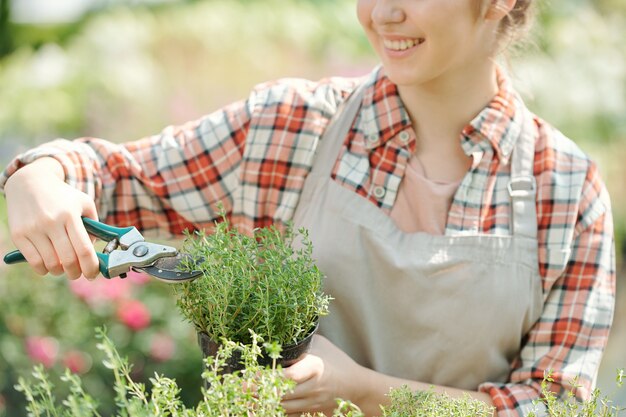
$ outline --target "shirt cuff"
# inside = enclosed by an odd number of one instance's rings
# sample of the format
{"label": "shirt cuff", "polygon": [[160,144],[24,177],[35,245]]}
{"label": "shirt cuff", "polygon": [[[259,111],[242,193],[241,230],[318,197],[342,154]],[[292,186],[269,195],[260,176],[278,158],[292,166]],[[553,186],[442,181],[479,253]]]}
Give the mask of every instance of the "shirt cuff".
{"label": "shirt cuff", "polygon": [[20,169],[25,166],[43,157],[51,157],[57,160],[63,168],[66,183],[71,186],[87,194],[93,199],[97,198],[97,193],[94,176],[94,160],[84,155],[76,149],[70,149],[79,145],[66,140],[57,140],[27,151],[15,157],[0,175],[0,191],[4,193],[4,188],[8,179]]}
{"label": "shirt cuff", "polygon": [[479,391],[486,393],[492,398],[498,417],[521,417],[528,416],[531,412],[538,417],[546,415],[546,409],[544,404],[540,401],[540,384],[535,381],[531,381],[526,384],[522,383],[484,383],[479,386]]}

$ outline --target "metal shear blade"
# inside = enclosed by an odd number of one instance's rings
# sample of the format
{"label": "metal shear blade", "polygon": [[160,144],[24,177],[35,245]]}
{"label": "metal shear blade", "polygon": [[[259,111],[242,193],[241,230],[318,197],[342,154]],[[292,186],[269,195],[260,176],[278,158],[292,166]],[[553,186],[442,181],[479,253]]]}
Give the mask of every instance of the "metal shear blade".
{"label": "metal shear blade", "polygon": [[171,283],[176,283],[192,281],[201,275],[201,271],[193,271],[187,272],[179,270],[179,266],[184,259],[189,257],[178,252],[175,256],[162,257],[156,261],[151,265],[142,267],[134,266],[130,268],[137,272],[143,272],[156,278],[164,282]]}
{"label": "metal shear blade", "polygon": [[[103,254],[98,254],[102,264],[106,265],[107,272],[106,276],[119,276],[124,278],[129,270],[140,271],[163,281],[171,283],[189,281],[194,279],[201,275],[201,271],[182,271],[179,267],[184,259],[189,259],[186,255],[181,254],[176,248],[145,241],[136,228],[132,227],[125,231],[121,229],[116,230],[117,234],[109,243]],[[94,221],[89,221],[91,234],[100,232],[94,229]],[[100,228],[103,225],[96,225]]]}

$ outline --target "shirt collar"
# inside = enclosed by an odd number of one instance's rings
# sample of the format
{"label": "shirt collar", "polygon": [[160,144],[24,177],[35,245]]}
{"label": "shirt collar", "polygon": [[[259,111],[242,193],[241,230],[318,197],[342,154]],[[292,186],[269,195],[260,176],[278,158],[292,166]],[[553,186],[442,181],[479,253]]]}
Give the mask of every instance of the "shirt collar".
{"label": "shirt collar", "polygon": [[461,144],[466,154],[470,155],[475,152],[485,151],[485,146],[491,146],[501,161],[508,162],[516,141],[520,135],[522,130],[525,107],[520,97],[513,88],[512,83],[502,68],[498,66],[496,72],[498,91],[491,101],[462,131]]}
{"label": "shirt collar", "polygon": [[362,107],[357,124],[359,126],[366,138],[365,147],[370,150],[384,144],[389,140],[411,125],[411,121],[407,112],[400,98],[396,85],[389,80],[384,74],[381,66],[378,66],[365,81],[366,84],[363,96]]}
{"label": "shirt collar", "polygon": [[[507,162],[522,128],[524,104],[519,96],[515,91],[510,80],[503,69],[498,66],[497,71],[498,91],[491,101],[463,130],[461,137],[461,145],[464,151],[468,156],[478,152],[484,152],[487,148],[491,147],[502,161]],[[357,123],[366,138],[365,147],[370,150],[382,145],[402,131],[412,126],[410,118],[400,98],[397,86],[387,78],[380,65],[365,79],[366,86],[363,98],[361,111]]]}

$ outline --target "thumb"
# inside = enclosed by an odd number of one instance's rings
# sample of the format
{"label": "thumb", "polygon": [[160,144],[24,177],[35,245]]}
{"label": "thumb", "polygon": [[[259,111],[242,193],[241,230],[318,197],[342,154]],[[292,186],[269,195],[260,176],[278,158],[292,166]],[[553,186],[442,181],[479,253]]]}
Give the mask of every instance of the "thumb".
{"label": "thumb", "polygon": [[288,367],[283,369],[283,373],[285,377],[294,381],[299,384],[312,378],[316,373],[319,367],[323,367],[323,361],[318,357],[311,354],[305,354],[302,359]]}
{"label": "thumb", "polygon": [[[99,219],[95,203],[88,195],[83,193],[83,197],[81,201],[81,216],[89,218],[98,221]],[[92,243],[98,240],[93,236],[89,236]]]}
{"label": "thumb", "polygon": [[83,217],[87,217],[94,220],[98,220],[98,215],[95,203],[88,195],[83,193],[83,197],[81,203],[81,214]]}

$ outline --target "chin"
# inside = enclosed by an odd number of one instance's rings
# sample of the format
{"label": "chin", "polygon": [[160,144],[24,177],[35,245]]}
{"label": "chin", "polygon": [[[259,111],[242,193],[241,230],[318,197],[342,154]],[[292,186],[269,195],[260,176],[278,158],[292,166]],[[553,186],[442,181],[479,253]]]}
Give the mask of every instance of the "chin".
{"label": "chin", "polygon": [[418,69],[404,69],[390,68],[386,66],[384,67],[385,75],[395,84],[401,86],[414,86],[426,83],[429,79],[423,72]]}

